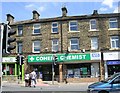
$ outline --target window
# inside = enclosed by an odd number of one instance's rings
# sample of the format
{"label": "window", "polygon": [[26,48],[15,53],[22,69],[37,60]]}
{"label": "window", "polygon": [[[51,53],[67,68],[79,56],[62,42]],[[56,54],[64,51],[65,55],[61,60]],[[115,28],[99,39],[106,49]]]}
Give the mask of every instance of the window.
{"label": "window", "polygon": [[118,28],[118,23],[116,18],[110,18],[109,21],[109,28]]}
{"label": "window", "polygon": [[97,28],[96,24],[96,20],[95,19],[91,19],[93,20],[90,20],[90,30],[96,30]]}
{"label": "window", "polygon": [[120,48],[120,37],[118,36],[112,36],[111,39],[111,48]]}
{"label": "window", "polygon": [[96,37],[92,37],[91,40],[91,49],[94,50],[98,49],[98,38]]}
{"label": "window", "polygon": [[52,51],[57,52],[59,50],[58,47],[58,39],[53,39],[52,42]]}
{"label": "window", "polygon": [[[2,64],[2,69],[3,75],[15,75],[15,64]],[[18,76],[18,73],[17,74]]]}
{"label": "window", "polygon": [[23,47],[23,43],[21,42],[17,42],[17,53],[21,54],[22,53],[23,53],[22,49]]}
{"label": "window", "polygon": [[57,22],[53,22],[52,25],[52,33],[58,33],[58,23]]}
{"label": "window", "polygon": [[33,41],[33,53],[40,53],[40,41],[36,40],[38,41]]}
{"label": "window", "polygon": [[67,78],[81,78],[90,77],[91,75],[91,64],[87,63],[85,64],[73,64],[75,65],[69,64],[67,66],[67,74],[66,72],[67,76],[66,74]]}
{"label": "window", "polygon": [[79,39],[77,38],[72,38],[70,41],[70,49],[73,50],[79,50]]}
{"label": "window", "polygon": [[33,29],[33,34],[40,34],[40,24],[34,24],[33,27],[34,31]]}
{"label": "window", "polygon": [[78,31],[78,26],[77,21],[73,21],[69,22],[69,31]]}
{"label": "window", "polygon": [[20,25],[18,27],[18,36],[22,36],[23,34],[23,27],[24,26]]}

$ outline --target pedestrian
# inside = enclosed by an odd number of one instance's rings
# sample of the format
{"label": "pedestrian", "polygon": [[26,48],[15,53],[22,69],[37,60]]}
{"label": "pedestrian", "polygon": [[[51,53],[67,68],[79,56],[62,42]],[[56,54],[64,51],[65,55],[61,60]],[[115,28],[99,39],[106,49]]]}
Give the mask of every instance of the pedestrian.
{"label": "pedestrian", "polygon": [[31,87],[31,83],[32,77],[31,73],[29,73],[29,82],[28,86]]}
{"label": "pedestrian", "polygon": [[65,72],[64,78],[64,82],[67,84],[68,83],[67,78],[67,69]]}
{"label": "pedestrian", "polygon": [[31,75],[31,82],[32,86],[36,87],[36,81],[37,75],[35,71],[34,70],[30,73]]}
{"label": "pedestrian", "polygon": [[29,85],[29,74],[27,73],[25,73],[25,87],[28,87]]}

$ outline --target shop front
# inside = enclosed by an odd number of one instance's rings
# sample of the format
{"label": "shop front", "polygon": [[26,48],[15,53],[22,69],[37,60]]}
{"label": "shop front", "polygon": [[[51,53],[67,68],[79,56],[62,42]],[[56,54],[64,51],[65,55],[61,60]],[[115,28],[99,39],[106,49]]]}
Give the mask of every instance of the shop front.
{"label": "shop front", "polygon": [[[54,65],[55,76],[55,80],[59,81],[63,81],[65,77],[66,78],[67,78],[69,82],[78,81],[78,78],[80,82],[81,81],[84,79],[88,79],[90,82],[90,78],[92,80],[96,80],[92,78],[96,78],[97,81],[99,78],[100,71],[99,67],[101,55],[100,52],[96,52],[94,53],[77,53],[61,54],[56,54],[57,58],[58,58],[57,63],[54,63],[57,65]],[[54,62],[53,58],[53,54],[49,54],[43,55],[45,54],[41,55],[43,54],[39,55],[29,55],[28,58],[28,63],[35,69],[36,69],[37,74],[38,78],[43,80],[44,81],[51,81],[52,79],[52,65]]]}
{"label": "shop front", "polygon": [[[13,81],[17,81],[18,80],[18,76],[21,74],[23,80],[24,79],[24,69],[22,70],[22,73],[20,73],[20,70],[19,70],[20,67],[19,64],[17,64],[16,59],[15,57],[4,57],[2,58],[2,79],[3,81],[10,81],[13,82]],[[24,68],[24,67],[23,67]]]}
{"label": "shop front", "polygon": [[105,78],[106,78],[114,74],[115,73],[120,72],[120,56],[119,58],[120,52],[107,52],[109,53],[104,53],[105,67]]}

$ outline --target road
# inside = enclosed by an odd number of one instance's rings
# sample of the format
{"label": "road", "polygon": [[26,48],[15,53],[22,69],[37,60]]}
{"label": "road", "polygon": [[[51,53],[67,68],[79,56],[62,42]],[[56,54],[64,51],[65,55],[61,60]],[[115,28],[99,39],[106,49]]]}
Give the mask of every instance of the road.
{"label": "road", "polygon": [[59,84],[55,85],[45,84],[40,84],[35,87],[36,88],[32,87],[24,87],[23,85],[13,84],[3,84],[2,86],[2,90],[3,92],[1,93],[21,93],[22,90],[22,93],[27,93],[27,92],[32,93],[36,92],[34,93],[87,93],[86,90],[87,92],[87,88],[89,84],[85,83],[72,83],[70,84]]}

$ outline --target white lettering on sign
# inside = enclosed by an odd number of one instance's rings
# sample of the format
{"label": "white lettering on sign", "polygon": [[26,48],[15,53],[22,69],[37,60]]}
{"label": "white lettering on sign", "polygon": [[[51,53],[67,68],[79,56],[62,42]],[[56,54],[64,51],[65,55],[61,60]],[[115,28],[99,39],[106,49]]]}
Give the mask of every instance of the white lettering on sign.
{"label": "white lettering on sign", "polygon": [[66,59],[69,60],[81,59],[85,59],[86,57],[86,55],[69,55],[69,57],[68,55]]}
{"label": "white lettering on sign", "polygon": [[65,57],[64,56],[60,56],[60,59],[63,60],[64,60]]}
{"label": "white lettering on sign", "polygon": [[16,62],[16,58],[14,57],[3,57],[2,60],[2,62]]}
{"label": "white lettering on sign", "polygon": [[101,53],[100,52],[96,52],[94,53],[90,53],[91,59],[92,60],[100,60],[101,58]]}
{"label": "white lettering on sign", "polygon": [[52,60],[52,56],[41,56],[39,57],[40,56],[36,57],[36,61],[42,61],[45,60],[43,61],[48,60]]}
{"label": "white lettering on sign", "polygon": [[108,52],[107,54],[107,52],[103,54],[104,56],[104,58],[102,59],[107,60],[119,60],[120,59],[119,54],[120,56],[120,52]]}

